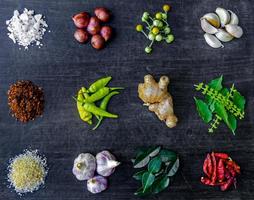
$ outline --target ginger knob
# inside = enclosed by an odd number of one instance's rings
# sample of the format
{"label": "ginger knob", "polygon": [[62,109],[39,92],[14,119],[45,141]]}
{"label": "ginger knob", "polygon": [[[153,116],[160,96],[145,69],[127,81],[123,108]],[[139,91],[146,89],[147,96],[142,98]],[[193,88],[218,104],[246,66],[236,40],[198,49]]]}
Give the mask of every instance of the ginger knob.
{"label": "ginger knob", "polygon": [[178,120],[174,113],[172,97],[168,91],[169,78],[166,76],[162,76],[159,81],[159,83],[157,83],[151,75],[146,75],[144,78],[144,83],[140,83],[138,86],[138,91],[139,97],[144,103],[144,105],[147,105],[150,111],[154,112],[161,121],[164,121],[169,128],[172,128],[176,126]]}

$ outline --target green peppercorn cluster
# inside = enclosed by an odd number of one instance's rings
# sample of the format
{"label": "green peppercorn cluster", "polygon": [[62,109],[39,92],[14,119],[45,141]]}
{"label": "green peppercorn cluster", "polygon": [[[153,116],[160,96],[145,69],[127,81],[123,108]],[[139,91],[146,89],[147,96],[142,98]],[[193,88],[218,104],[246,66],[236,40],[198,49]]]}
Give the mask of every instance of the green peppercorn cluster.
{"label": "green peppercorn cluster", "polygon": [[[163,8],[163,12],[157,12],[154,17],[149,14],[148,12],[144,12],[142,18],[142,22],[146,23],[145,27],[145,29],[143,25],[139,24],[136,26],[136,31],[143,33],[148,40],[150,40],[150,44],[149,45],[145,47],[145,52],[149,54],[150,53],[152,52],[152,47],[155,41],[156,42],[160,42],[164,40],[168,43],[172,43],[174,40],[174,36],[171,32],[171,30],[167,21],[168,17],[168,13],[170,10],[170,6],[168,5],[164,5]],[[145,30],[148,30],[148,33],[145,32]]]}

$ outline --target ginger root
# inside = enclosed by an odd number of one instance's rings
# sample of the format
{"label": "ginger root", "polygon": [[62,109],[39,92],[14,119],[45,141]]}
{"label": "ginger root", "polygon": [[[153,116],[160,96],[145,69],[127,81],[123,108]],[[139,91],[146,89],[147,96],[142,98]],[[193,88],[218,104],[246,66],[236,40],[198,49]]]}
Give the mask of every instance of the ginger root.
{"label": "ginger root", "polygon": [[144,105],[148,106],[149,110],[155,113],[161,121],[165,121],[166,125],[170,128],[171,128],[175,127],[178,120],[176,116],[174,114],[172,97],[168,91],[169,78],[166,76],[162,76],[159,81],[158,84],[151,75],[146,75],[144,78],[144,83],[139,84],[138,87],[139,98],[143,100],[144,104]]}

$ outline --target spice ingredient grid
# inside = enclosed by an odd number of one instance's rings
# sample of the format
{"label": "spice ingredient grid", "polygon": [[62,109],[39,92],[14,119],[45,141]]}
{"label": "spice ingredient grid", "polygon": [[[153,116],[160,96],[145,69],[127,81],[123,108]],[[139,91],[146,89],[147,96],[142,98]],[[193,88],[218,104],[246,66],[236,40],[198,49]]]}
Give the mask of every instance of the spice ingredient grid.
{"label": "spice ingredient grid", "polygon": [[[192,103],[196,106],[196,112],[207,127],[207,134],[219,134],[221,124],[225,125],[234,137],[237,133],[237,125],[245,118],[246,102],[248,98],[237,89],[237,85],[232,80],[230,88],[224,85],[224,77],[222,75],[211,80],[197,80],[193,85],[193,90],[199,97],[193,97]],[[161,193],[174,183],[174,177],[181,169],[181,156],[174,150],[156,144],[149,147],[136,149],[136,153],[131,161],[136,171],[132,178],[141,184],[133,194],[140,197],[147,197]],[[84,85],[77,91],[73,91],[72,101],[78,115],[85,128],[94,133],[101,128],[102,123],[108,123],[108,120],[118,120],[121,116],[110,111],[110,101],[126,90],[123,86],[115,85],[114,77],[109,75],[100,77],[88,85]],[[47,165],[47,158],[37,149],[30,149],[29,147],[22,152],[10,158],[6,176],[8,181],[8,187],[19,195],[26,195],[42,188],[47,182],[46,178],[51,169]],[[109,187],[110,176],[123,164],[110,150],[102,149],[94,155],[89,152],[82,152],[73,159],[73,167],[71,172],[77,180],[85,183],[88,191],[93,194],[101,193]],[[143,77],[143,83],[137,83],[137,95],[146,112],[153,112],[158,122],[162,121],[165,127],[173,130],[181,122],[181,118],[174,110],[174,98],[169,89],[170,77],[166,75],[161,76],[157,81],[156,75],[148,74]],[[73,23],[73,39],[85,46],[88,42],[97,51],[107,51],[107,43],[114,42],[113,38],[118,36],[114,31],[116,27],[111,27],[110,22],[114,14],[108,8],[99,6],[90,11],[86,10],[69,16]],[[9,38],[20,50],[28,53],[35,48],[44,48],[43,41],[45,34],[52,34],[50,29],[55,27],[48,27],[45,16],[33,10],[25,8],[21,10],[14,10],[12,18],[6,20],[7,34]],[[237,10],[230,10],[218,6],[213,10],[200,16],[200,29],[204,31],[203,40],[214,52],[219,48],[227,48],[225,44],[234,40],[240,40],[244,32],[238,16]],[[147,10],[140,14],[140,22],[136,22],[133,31],[143,34],[148,44],[144,46],[144,54],[151,57],[155,48],[169,48],[177,37],[171,29],[170,20],[178,8],[172,8],[170,4],[164,4],[154,13]],[[45,99],[43,88],[28,80],[18,80],[9,87],[7,94],[10,113],[20,124],[29,122],[43,116]],[[217,188],[222,192],[237,189],[237,179],[240,178],[242,169],[234,158],[224,152],[209,152],[204,158],[202,169],[204,174],[200,179],[200,184]],[[174,84],[170,88],[174,89]]]}

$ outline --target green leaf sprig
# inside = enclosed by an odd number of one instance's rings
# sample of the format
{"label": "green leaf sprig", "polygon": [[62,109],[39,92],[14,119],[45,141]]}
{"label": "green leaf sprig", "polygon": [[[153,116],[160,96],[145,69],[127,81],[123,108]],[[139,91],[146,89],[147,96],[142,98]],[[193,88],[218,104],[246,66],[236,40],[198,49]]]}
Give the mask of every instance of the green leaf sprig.
{"label": "green leaf sprig", "polygon": [[222,121],[227,125],[234,135],[237,127],[237,119],[243,119],[245,114],[244,110],[246,101],[244,97],[235,89],[234,84],[230,87],[230,89],[223,87],[222,83],[223,81],[223,76],[221,76],[213,80],[208,84],[202,83],[204,82],[194,85],[196,90],[201,92],[205,97],[204,101],[195,97],[194,98],[198,113],[205,123],[210,123],[210,127],[208,130],[209,133],[213,133],[218,127]]}
{"label": "green leaf sprig", "polygon": [[134,174],[133,178],[141,182],[141,187],[134,194],[140,196],[145,196],[159,193],[168,187],[170,182],[171,182],[173,177],[177,172],[179,168],[180,163],[179,158],[175,152],[165,149],[160,148],[162,147],[153,147],[151,148],[142,150],[137,153],[136,157],[133,161],[134,168],[142,168],[142,170]]}

